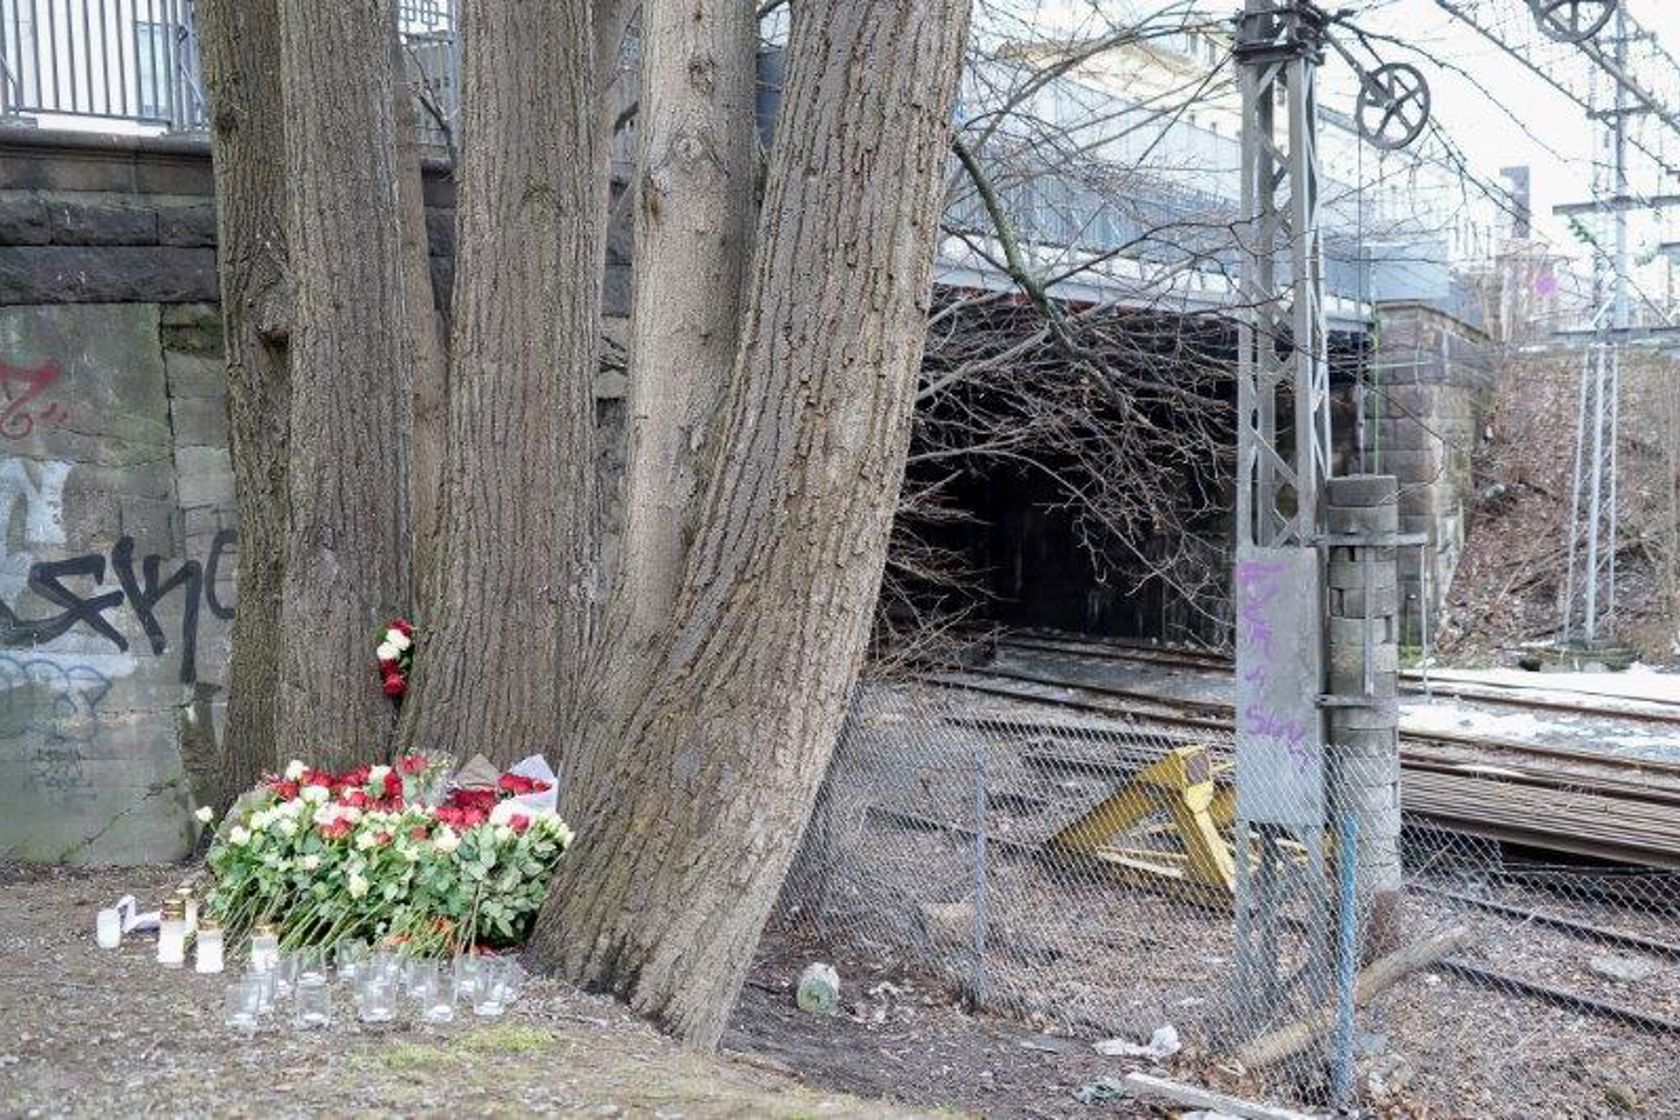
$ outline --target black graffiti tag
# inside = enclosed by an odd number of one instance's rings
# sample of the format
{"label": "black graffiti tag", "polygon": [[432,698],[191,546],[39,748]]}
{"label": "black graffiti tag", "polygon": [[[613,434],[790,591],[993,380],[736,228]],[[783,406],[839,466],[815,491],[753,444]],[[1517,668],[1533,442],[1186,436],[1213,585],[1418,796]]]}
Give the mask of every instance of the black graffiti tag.
{"label": "black graffiti tag", "polygon": [[[232,619],[235,610],[221,602],[215,588],[224,553],[237,542],[237,531],[228,529],[215,533],[205,563],[190,559],[165,578],[161,573],[162,557],[154,553],[143,557],[136,577],[133,538],[124,536],[113,545],[108,561],[118,589],[103,591],[108,557],[94,553],[61,560],[34,562],[28,573],[28,587],[43,599],[63,609],[58,614],[39,618],[22,618],[9,606],[0,602],[0,648],[30,647],[48,642],[81,624],[106,639],[120,652],[128,651],[128,640],[106,615],[127,601],[156,656],[168,650],[168,638],[155,614],[155,608],[177,589],[184,596],[180,640],[180,682],[195,683],[199,605],[201,597],[215,618]],[[90,580],[92,585],[85,595],[65,581]]]}

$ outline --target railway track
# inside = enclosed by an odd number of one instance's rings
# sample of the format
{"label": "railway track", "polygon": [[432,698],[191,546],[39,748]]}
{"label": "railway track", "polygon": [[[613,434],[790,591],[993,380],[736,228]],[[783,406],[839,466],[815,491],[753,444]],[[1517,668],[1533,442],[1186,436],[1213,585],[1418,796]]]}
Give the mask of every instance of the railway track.
{"label": "railway track", "polygon": [[[1529,711],[1541,711],[1680,727],[1680,705],[1658,700],[1628,700],[1616,705],[1558,699],[1550,697],[1513,695],[1513,688],[1437,679],[1426,688],[1421,673],[1406,671],[1401,674],[1401,690],[1412,695],[1431,695]],[[1227,676],[1234,670],[1231,657],[1211,650],[1151,646],[1114,640],[1097,641],[1031,632],[1005,634],[996,639],[999,648],[1153,665]]]}
{"label": "railway track", "polygon": [[[1680,871],[1680,764],[1631,759],[1560,747],[1438,733],[1401,735],[1401,775],[1404,812],[1411,821],[1458,833],[1566,855]],[[927,674],[921,679],[939,686],[1101,716],[1105,725],[988,717],[987,723],[1023,732],[1109,740],[1123,757],[1179,739],[1212,739],[1216,754],[1230,754],[1235,712],[1227,701],[1185,699],[1000,668]]]}

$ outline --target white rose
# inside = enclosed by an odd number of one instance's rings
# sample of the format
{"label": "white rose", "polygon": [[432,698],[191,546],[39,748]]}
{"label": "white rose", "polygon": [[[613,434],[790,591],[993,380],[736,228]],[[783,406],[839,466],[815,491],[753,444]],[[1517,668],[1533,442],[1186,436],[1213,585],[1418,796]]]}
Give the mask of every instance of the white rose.
{"label": "white rose", "polygon": [[277,827],[283,836],[290,837],[294,836],[298,831],[299,827],[295,819],[290,816],[282,816],[279,820]]}
{"label": "white rose", "polygon": [[410,649],[411,639],[400,630],[394,628],[387,631],[384,642],[399,651]]}
{"label": "white rose", "polygon": [[348,891],[353,898],[360,899],[368,893],[370,883],[357,871],[350,875],[347,882]]}
{"label": "white rose", "polygon": [[397,659],[400,652],[399,648],[387,641],[379,645],[376,649],[376,658],[381,661],[392,661]]}
{"label": "white rose", "polygon": [[251,815],[249,819],[249,827],[252,832],[258,832],[265,831],[273,818],[273,814],[266,810],[259,810]]}
{"label": "white rose", "polygon": [[308,871],[316,870],[319,867],[321,860],[319,855],[311,853],[300,857],[298,863],[301,869]]}
{"label": "white rose", "polygon": [[250,839],[251,834],[247,829],[241,826],[234,826],[230,831],[228,837],[228,842],[235,846],[244,846]]}
{"label": "white rose", "polygon": [[374,846],[377,842],[375,832],[365,830],[358,833],[355,838],[355,846],[360,850],[367,850]]}
{"label": "white rose", "polygon": [[371,768],[369,772],[369,784],[382,784],[391,771],[391,767],[387,765],[379,765]]}
{"label": "white rose", "polygon": [[440,852],[446,853],[452,853],[460,846],[461,838],[454,830],[447,826],[441,826],[433,837],[433,843]]}
{"label": "white rose", "polygon": [[307,768],[301,760],[293,759],[288,764],[284,772],[284,777],[290,781],[299,781]]}
{"label": "white rose", "polygon": [[529,811],[511,800],[502,800],[495,805],[489,815],[488,819],[491,824],[499,826],[509,824],[515,815],[529,815]]}
{"label": "white rose", "polygon": [[195,815],[196,819],[202,823],[209,823],[213,818],[213,812],[210,806],[206,805],[196,810]]}
{"label": "white rose", "polygon": [[319,804],[324,803],[330,798],[330,792],[326,786],[314,784],[303,786],[299,796],[305,801]]}

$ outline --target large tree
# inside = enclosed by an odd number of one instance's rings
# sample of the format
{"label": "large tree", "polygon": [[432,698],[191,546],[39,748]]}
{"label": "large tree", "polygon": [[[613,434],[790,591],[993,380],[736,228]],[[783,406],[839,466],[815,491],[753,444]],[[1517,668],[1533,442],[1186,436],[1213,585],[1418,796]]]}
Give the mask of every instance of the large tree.
{"label": "large tree", "polygon": [[613,643],[605,704],[609,712],[634,701],[645,682],[645,660],[669,632],[687,545],[699,531],[704,466],[714,449],[716,413],[734,363],[755,206],[756,136],[754,106],[758,20],[753,6],[740,0],[645,0],[641,7],[633,304],[629,351],[628,431],[623,533],[607,641]]}
{"label": "large tree", "polygon": [[288,518],[278,633],[281,665],[274,736],[288,751],[308,753],[327,765],[386,756],[393,713],[371,678],[370,642],[383,622],[410,609],[410,449],[412,345],[405,300],[388,0],[279,0],[280,52],[285,121],[286,227],[293,285],[287,489]]}
{"label": "large tree", "polygon": [[412,375],[411,514],[413,541],[412,581],[416,600],[421,602],[431,579],[441,511],[444,456],[447,438],[447,356],[432,278],[424,183],[424,151],[418,129],[415,91],[408,79],[408,68],[401,30],[401,0],[392,0],[393,16],[390,23],[399,208],[402,225],[403,279],[413,357]]}
{"label": "large tree", "polygon": [[286,340],[290,317],[285,229],[284,111],[281,88],[279,22],[276,0],[200,0],[195,16],[209,101],[217,207],[218,262],[227,368],[232,458],[240,516],[237,578],[240,605],[234,621],[227,722],[219,750],[190,761],[201,800],[225,806],[275,762],[274,730],[280,647],[278,641],[281,578],[287,531],[287,463],[288,394]]}
{"label": "large tree", "polygon": [[572,725],[599,602],[593,382],[598,360],[601,204],[595,150],[597,113],[589,0],[475,0],[463,9],[457,277],[453,299],[448,443],[436,573],[426,613],[417,680],[404,714],[403,740],[460,756],[481,750],[504,763],[527,753],[553,753],[562,730]]}
{"label": "large tree", "polygon": [[533,945],[536,954],[591,987],[615,991],[694,1045],[715,1046],[814,799],[861,659],[901,478],[928,303],[932,259],[968,0],[805,0],[794,7],[787,82],[771,159],[733,374],[725,391],[697,536],[687,551],[670,634],[658,653],[645,696],[613,735],[568,769],[581,842],[563,863]]}

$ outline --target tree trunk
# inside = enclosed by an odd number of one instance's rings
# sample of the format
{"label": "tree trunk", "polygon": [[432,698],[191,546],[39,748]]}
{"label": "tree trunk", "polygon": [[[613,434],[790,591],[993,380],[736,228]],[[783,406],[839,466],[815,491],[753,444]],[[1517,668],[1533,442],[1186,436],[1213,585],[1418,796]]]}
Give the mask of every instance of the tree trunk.
{"label": "tree trunk", "polygon": [[412,350],[406,313],[395,145],[388,0],[280,0],[281,56],[286,123],[287,223],[295,298],[291,351],[289,524],[280,631],[281,680],[275,733],[283,749],[331,764],[385,757],[394,715],[373,671],[372,641],[386,620],[410,608],[409,458]]}
{"label": "tree trunk", "polygon": [[969,6],[967,0],[804,0],[794,8],[789,72],[760,226],[739,353],[722,407],[715,469],[708,476],[704,519],[685,566],[673,630],[648,694],[615,744],[581,761],[567,803],[578,822],[580,842],[562,863],[533,944],[535,956],[588,986],[613,990],[693,1045],[715,1046],[806,819],[844,716],[864,646],[901,478],[925,321],[952,106]]}
{"label": "tree trunk", "polygon": [[413,584],[416,601],[423,603],[432,575],[442,496],[441,491],[447,430],[447,357],[431,272],[422,162],[424,152],[418,135],[414,93],[408,81],[407,60],[398,21],[398,4],[394,2],[390,37],[394,84],[393,112],[397,146],[398,194],[402,226],[404,291],[413,346],[412,397],[413,426],[410,494],[413,530]]}
{"label": "tree trunk", "polygon": [[404,721],[404,739],[459,756],[481,750],[503,764],[533,751],[552,753],[573,717],[598,603],[593,381],[598,360],[601,205],[593,149],[596,114],[589,0],[476,0],[464,7],[460,163],[458,174],[459,257],[454,295],[446,485],[436,586],[417,658],[418,678]]}
{"label": "tree trunk", "polygon": [[217,207],[218,261],[227,367],[232,459],[240,518],[237,577],[239,604],[233,626],[227,721],[220,748],[211,759],[194,760],[195,789],[204,801],[222,809],[277,763],[274,730],[279,664],[279,606],[287,530],[287,362],[285,338],[289,317],[286,269],[284,146],[285,118],[281,92],[278,15],[275,0],[200,0],[196,14],[203,69],[209,95]]}
{"label": "tree trunk", "polygon": [[756,9],[740,0],[645,0],[641,10],[638,175],[629,367],[629,424],[624,528],[610,629],[621,653],[607,659],[612,665],[610,711],[634,702],[648,672],[639,662],[665,636],[671,624],[687,546],[698,530],[705,460],[714,451],[712,430],[734,360],[744,277],[750,253],[754,207]]}

